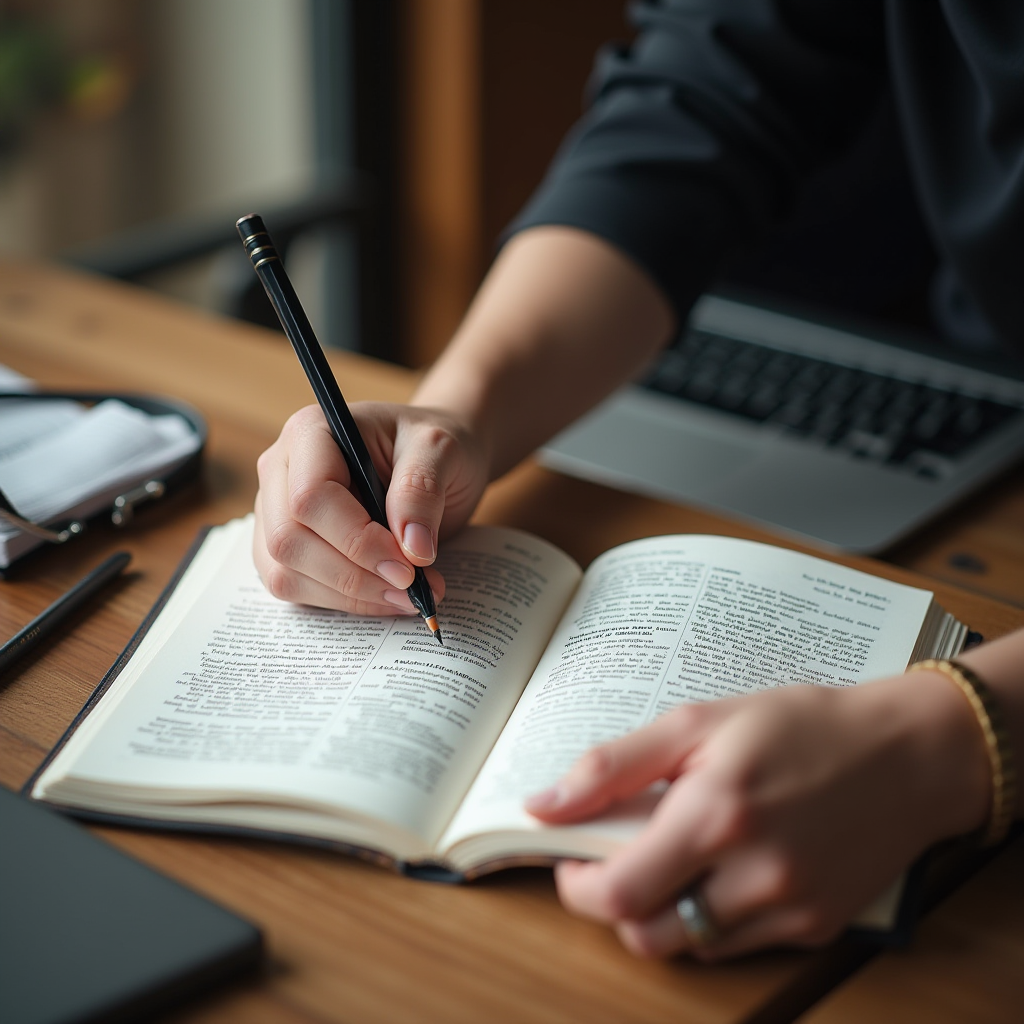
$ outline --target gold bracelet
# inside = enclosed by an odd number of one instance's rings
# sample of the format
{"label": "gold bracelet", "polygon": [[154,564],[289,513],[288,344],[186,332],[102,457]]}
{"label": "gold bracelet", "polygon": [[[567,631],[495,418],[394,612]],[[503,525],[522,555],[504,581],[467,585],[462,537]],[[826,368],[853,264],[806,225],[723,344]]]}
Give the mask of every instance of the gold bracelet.
{"label": "gold bracelet", "polygon": [[1017,780],[1011,743],[999,706],[988,687],[971,669],[954,661],[930,659],[910,665],[907,671],[932,671],[940,673],[955,683],[968,700],[982,731],[990,764],[992,784],[992,802],[990,815],[983,837],[983,846],[996,845],[1005,838],[1013,821],[1016,803]]}

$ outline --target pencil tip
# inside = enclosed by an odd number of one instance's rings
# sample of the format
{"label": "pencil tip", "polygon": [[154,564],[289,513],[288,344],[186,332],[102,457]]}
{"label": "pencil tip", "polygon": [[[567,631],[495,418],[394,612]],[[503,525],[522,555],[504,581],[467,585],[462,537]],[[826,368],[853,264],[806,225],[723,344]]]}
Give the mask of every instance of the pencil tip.
{"label": "pencil tip", "polygon": [[443,646],[440,630],[438,624],[436,615],[424,616],[424,621],[426,625],[430,630],[437,641]]}

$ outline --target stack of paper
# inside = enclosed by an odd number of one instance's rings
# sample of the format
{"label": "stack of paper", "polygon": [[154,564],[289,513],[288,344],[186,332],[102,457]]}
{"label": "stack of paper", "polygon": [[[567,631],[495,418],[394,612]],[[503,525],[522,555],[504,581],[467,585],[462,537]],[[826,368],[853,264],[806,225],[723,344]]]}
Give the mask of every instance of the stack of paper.
{"label": "stack of paper", "polygon": [[[200,440],[186,421],[179,415],[153,416],[116,400],[107,400],[90,408],[73,401],[0,400],[0,489],[22,517],[43,524],[87,517],[110,507],[115,497],[152,478],[160,479],[178,467],[199,448]],[[0,567],[4,566],[42,541],[0,521]],[[0,366],[0,391],[30,390],[31,383]]]}

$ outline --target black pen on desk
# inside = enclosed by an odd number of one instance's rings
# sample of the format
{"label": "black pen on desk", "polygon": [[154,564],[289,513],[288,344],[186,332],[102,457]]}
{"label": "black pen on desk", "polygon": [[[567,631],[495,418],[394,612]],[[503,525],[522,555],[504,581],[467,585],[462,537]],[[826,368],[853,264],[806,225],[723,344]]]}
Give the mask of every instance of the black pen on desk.
{"label": "black pen on desk", "polygon": [[[360,501],[372,519],[389,529],[385,508],[386,497],[384,487],[321,347],[307,318],[261,217],[255,214],[247,214],[235,222],[243,245],[305,372],[334,437],[346,461]],[[438,642],[442,643],[433,594],[422,568],[414,567],[414,580],[407,591],[409,598]]]}
{"label": "black pen on desk", "polygon": [[123,571],[132,558],[129,552],[121,551],[112,555],[90,572],[4,644],[0,648],[0,675],[39,643],[51,635],[65,618],[82,607],[102,588]]}

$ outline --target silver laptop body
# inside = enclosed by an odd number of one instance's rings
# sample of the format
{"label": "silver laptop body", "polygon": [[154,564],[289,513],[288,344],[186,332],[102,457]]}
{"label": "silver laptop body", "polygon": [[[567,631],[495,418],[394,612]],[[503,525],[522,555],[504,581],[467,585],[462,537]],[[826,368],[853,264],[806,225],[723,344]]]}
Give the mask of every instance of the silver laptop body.
{"label": "silver laptop body", "polygon": [[[541,450],[541,462],[562,472],[634,492],[709,508],[830,548],[867,553],[880,552],[1024,455],[1024,381],[732,300],[706,295],[695,307],[682,345],[665,352],[641,383],[627,385]],[[785,374],[805,381],[801,392]],[[857,412],[861,394],[868,405]]]}

